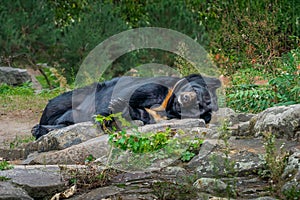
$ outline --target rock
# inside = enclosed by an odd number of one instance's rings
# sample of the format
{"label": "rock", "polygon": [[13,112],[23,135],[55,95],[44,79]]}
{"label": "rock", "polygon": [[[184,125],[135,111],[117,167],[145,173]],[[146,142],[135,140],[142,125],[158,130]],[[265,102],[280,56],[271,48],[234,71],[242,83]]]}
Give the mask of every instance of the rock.
{"label": "rock", "polygon": [[229,145],[230,151],[226,154],[224,150],[224,145],[222,142],[211,140],[203,146],[201,148],[199,154],[192,159],[188,164],[189,169],[195,170],[199,176],[204,177],[216,177],[225,176],[226,174],[237,175],[252,174],[256,172],[263,167],[263,161],[260,155],[263,151],[262,143],[254,139],[242,140],[237,140],[233,139],[229,141]]}
{"label": "rock", "polygon": [[205,121],[202,119],[183,119],[179,120],[177,119],[173,119],[171,120],[166,120],[156,124],[145,125],[145,126],[138,127],[138,131],[143,133],[152,132],[165,131],[167,127],[168,128],[179,130],[185,130],[190,129],[194,127],[205,127]]}
{"label": "rock", "polygon": [[120,192],[124,190],[124,189],[114,186],[106,186],[108,187],[104,187],[98,188],[89,192],[88,193],[77,196],[68,199],[73,200],[86,200],[84,199],[95,200],[110,199],[109,197],[115,196],[120,193]]}
{"label": "rock", "polygon": [[260,155],[244,150],[232,155],[231,157],[234,162],[234,170],[239,176],[252,174],[256,174],[259,170],[263,168],[264,164],[264,162]]}
{"label": "rock", "polygon": [[216,148],[217,144],[217,140],[205,140],[203,144],[201,146],[199,153],[187,164],[187,167],[190,169],[194,169],[199,166],[199,163],[205,158],[210,155],[211,152]]}
{"label": "rock", "polygon": [[81,122],[83,123],[79,123],[60,129],[54,130],[45,135],[41,137],[36,141],[32,144],[36,149],[37,151],[42,152],[54,150],[60,150],[65,149],[74,145],[76,145],[91,139],[99,136],[103,134],[103,130],[97,129],[96,125],[91,122]]}
{"label": "rock", "polygon": [[252,137],[253,135],[251,131],[250,130],[250,121],[245,121],[247,122],[240,122],[234,125],[235,126],[230,126],[228,127],[231,132],[232,136],[247,137]]}
{"label": "rock", "polygon": [[277,200],[277,198],[269,197],[270,196],[266,196],[264,197],[258,197],[260,198],[250,199],[253,200]]}
{"label": "rock", "polygon": [[0,150],[0,157],[6,160],[12,160],[23,159],[27,157],[29,153],[30,152],[27,152],[26,148],[17,148],[13,149],[6,147],[5,148],[1,147]]}
{"label": "rock", "polygon": [[217,130],[214,128],[209,128],[197,127],[193,127],[195,128],[188,129],[186,130],[192,133],[196,134],[200,137],[207,139],[217,139],[219,138],[219,134]]}
{"label": "rock", "polygon": [[247,122],[241,122],[236,125],[237,127],[237,129],[233,131],[232,130],[232,135],[237,136],[242,136],[244,137],[251,136],[250,133],[250,121],[245,121]]}
{"label": "rock", "polygon": [[[90,122],[77,124],[61,129],[53,131],[42,137],[34,143],[32,149],[36,149],[39,152],[43,152],[53,150],[61,150],[59,151],[44,153],[39,153],[31,154],[24,162],[24,164],[35,164],[73,164],[77,162],[84,162],[87,156],[92,155],[101,163],[106,163],[110,146],[108,143],[108,136],[99,134],[95,126]],[[147,125],[142,127],[138,127],[138,131],[142,133],[165,131],[167,127],[171,128],[173,130],[184,130],[187,134],[183,136],[189,137],[189,135],[194,138],[197,134],[201,134],[201,137],[204,136],[201,131],[208,131],[208,129],[203,130],[193,129],[195,127],[205,126],[203,119],[185,119],[183,120],[168,120],[163,123]],[[175,157],[170,155],[158,163],[154,162],[149,166],[149,170],[155,170],[170,164],[180,156],[176,154]],[[113,160],[112,164],[116,167],[119,166],[123,170],[124,160],[126,160],[129,155],[120,155],[117,160]],[[100,135],[96,140],[89,139]],[[128,130],[126,133],[131,134],[132,130]],[[146,169],[143,166],[142,169]],[[87,142],[81,143],[83,141]],[[134,168],[130,170],[136,169]]]}
{"label": "rock", "polygon": [[[111,148],[108,142],[109,135],[95,132],[96,128],[91,124],[78,124],[75,131],[70,127],[52,132],[35,143],[37,151],[25,160],[24,164],[77,164],[84,163],[89,154],[98,159],[91,164],[96,164],[103,170],[104,165],[117,169],[115,174],[111,175],[109,184],[100,188],[93,189],[85,194],[76,194],[70,199],[154,199],[221,199],[228,196],[240,199],[273,199],[269,190],[271,180],[261,179],[258,172],[265,169],[263,158],[265,154],[264,141],[259,137],[254,138],[254,128],[258,121],[266,118],[265,111],[257,115],[236,113],[227,108],[228,116],[221,116],[231,120],[232,125],[231,130],[235,127],[237,131],[233,136],[221,137],[218,131],[218,124],[207,127],[202,120],[196,119],[170,120],[136,128],[141,133],[164,131],[169,127],[175,137],[180,139],[204,138],[204,143],[200,146],[199,154],[187,163],[180,160],[181,150],[185,147],[176,141],[175,149],[165,148],[166,152],[160,150],[146,154],[135,154],[116,148]],[[275,141],[274,148],[278,150],[281,145],[285,143],[283,151],[291,152],[282,177],[283,183],[281,189],[279,187],[278,193],[298,194],[300,178],[299,161],[300,163],[299,142],[280,138]],[[283,107],[281,111],[277,111],[276,117],[280,118],[280,127],[283,123],[288,123],[287,118],[290,114],[294,120],[298,120],[294,107]],[[167,154],[167,152],[177,152],[176,156]],[[135,130],[128,130],[126,134],[133,134]],[[179,130],[183,130],[185,134],[180,134]],[[26,189],[27,194],[31,195],[30,191]],[[269,126],[278,127],[274,123]],[[130,168],[123,168],[122,164]],[[108,166],[106,160],[110,160]]]}
{"label": "rock", "polygon": [[29,74],[28,74],[26,69],[22,69],[9,67],[0,67],[0,84],[3,83],[5,83],[9,85],[15,86],[20,85],[28,81],[31,81],[31,78]]}
{"label": "rock", "polygon": [[16,200],[20,199],[25,200],[33,200],[33,198],[29,196],[25,190],[19,187],[13,186],[12,183],[8,182],[4,182],[0,181],[0,200],[16,199]]}
{"label": "rock", "polygon": [[255,136],[261,136],[263,132],[267,132],[271,131],[274,135],[275,133],[278,138],[285,138],[291,140],[298,140],[299,142],[300,136],[300,104],[295,104],[297,105],[285,106],[281,106],[269,108],[262,112],[257,115],[256,118],[255,123],[253,128],[250,127],[250,128]]}
{"label": "rock", "polygon": [[[300,171],[300,149],[297,150],[289,156],[287,165],[286,166],[282,175],[282,178],[285,179],[290,179],[290,178],[295,176],[296,173],[297,175],[297,171]],[[296,181],[299,181],[300,183],[300,179]]]}
{"label": "rock", "polygon": [[[44,166],[15,166],[14,169],[0,171],[0,175],[12,179],[7,182],[14,184],[25,190],[30,197],[27,197],[26,193],[19,189],[10,188],[11,190],[4,191],[0,190],[5,193],[0,193],[0,198],[7,193],[14,191],[19,194],[21,194],[24,196],[24,199],[43,199],[51,197],[52,195],[65,189],[66,182],[62,181],[60,175],[58,166],[48,166],[42,165]],[[5,186],[9,188],[9,184]]]}
{"label": "rock", "polygon": [[230,108],[218,108],[220,109],[216,112],[213,112],[212,118],[210,123],[213,124],[220,125],[224,120],[229,118],[230,116],[234,116],[236,114],[234,110]]}
{"label": "rock", "polygon": [[250,121],[252,117],[257,116],[255,114],[249,113],[238,113],[237,112],[236,117],[239,123],[240,122],[246,122]]}
{"label": "rock", "polygon": [[196,180],[194,184],[193,185],[201,191],[203,192],[207,192],[211,194],[217,194],[223,196],[227,194],[228,194],[227,188],[228,190],[227,184],[226,184],[222,181],[218,179],[212,178],[201,178],[197,180]]}
{"label": "rock", "polygon": [[228,128],[232,131],[232,135],[237,136],[242,136],[244,137],[251,136],[250,131],[250,120],[257,115],[249,113],[237,113],[231,109],[229,108],[220,108],[217,112],[213,113],[213,115],[212,119],[210,123],[210,128],[213,130],[218,131],[218,128],[225,120],[228,124]]}
{"label": "rock", "polygon": [[76,124],[60,129],[55,130],[50,132],[46,135],[43,136],[36,141],[21,145],[17,148],[0,148],[0,157],[1,157],[7,160],[26,159],[29,154],[36,151],[40,152],[44,152],[56,150],[61,150],[72,146],[89,140],[103,134],[103,131],[99,129],[91,122],[85,122]]}
{"label": "rock", "polygon": [[185,174],[186,172],[187,171],[183,168],[178,166],[170,166],[172,167],[167,167],[162,169],[162,173],[169,175],[174,175],[176,176],[181,174]]}
{"label": "rock", "polygon": [[[286,193],[290,192],[290,193],[294,191],[295,194],[297,192],[295,191],[300,191],[300,148],[293,153],[293,154],[289,156],[287,166],[286,166],[282,175],[282,179],[287,181],[282,187],[282,192],[286,192]],[[298,192],[298,197],[300,197],[300,192]]]}
{"label": "rock", "polygon": [[236,113],[233,109],[229,108],[220,108],[218,111],[213,113],[211,122],[209,123],[220,125],[225,119],[231,124],[229,125],[234,125],[239,123],[242,122],[246,122],[250,120],[251,118],[255,116],[255,114],[249,113]]}
{"label": "rock", "polygon": [[108,155],[109,147],[110,147],[108,143],[108,135],[101,135],[101,136],[91,139],[87,141],[70,147],[62,150],[38,153],[33,154],[29,155],[27,159],[23,161],[23,164],[71,164],[84,163],[87,157],[91,155],[95,158],[103,157]]}

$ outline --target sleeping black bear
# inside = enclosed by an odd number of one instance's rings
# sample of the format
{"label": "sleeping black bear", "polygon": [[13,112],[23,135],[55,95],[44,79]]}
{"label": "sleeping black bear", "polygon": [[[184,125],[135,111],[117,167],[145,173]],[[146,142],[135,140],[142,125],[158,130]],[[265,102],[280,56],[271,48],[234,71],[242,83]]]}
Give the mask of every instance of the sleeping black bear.
{"label": "sleeping black bear", "polygon": [[89,86],[64,93],[55,98],[50,101],[44,110],[39,124],[32,128],[32,133],[37,139],[52,130],[68,126],[77,123],[93,120],[94,115],[99,114],[107,116],[113,113],[122,112],[123,117],[128,120],[141,120],[146,124],[150,124],[164,119],[183,118],[203,118],[207,124],[210,120],[212,111],[218,110],[216,90],[222,83],[217,79],[194,74],[183,78],[175,77],[153,77],[149,78],[133,77],[125,77],[115,78],[109,81],[99,83],[95,83]]}

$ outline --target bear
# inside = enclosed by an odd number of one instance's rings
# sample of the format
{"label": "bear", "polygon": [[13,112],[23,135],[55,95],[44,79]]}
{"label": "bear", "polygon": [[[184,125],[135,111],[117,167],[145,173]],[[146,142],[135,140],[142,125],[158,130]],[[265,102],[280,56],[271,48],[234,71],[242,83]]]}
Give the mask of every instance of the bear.
{"label": "bear", "polygon": [[217,78],[205,77],[198,74],[193,74],[182,78],[165,76],[155,77],[134,77],[126,76],[114,78],[111,80],[99,83],[95,83],[91,85],[61,94],[49,101],[42,114],[39,124],[33,127],[32,132],[33,136],[37,139],[46,134],[52,130],[62,128],[76,123],[94,120],[92,116],[99,115],[107,116],[113,113],[122,112],[122,116],[127,120],[139,120],[146,124],[150,124],[169,119],[196,118],[202,118],[207,123],[210,123],[212,112],[218,110],[216,90],[221,84]]}

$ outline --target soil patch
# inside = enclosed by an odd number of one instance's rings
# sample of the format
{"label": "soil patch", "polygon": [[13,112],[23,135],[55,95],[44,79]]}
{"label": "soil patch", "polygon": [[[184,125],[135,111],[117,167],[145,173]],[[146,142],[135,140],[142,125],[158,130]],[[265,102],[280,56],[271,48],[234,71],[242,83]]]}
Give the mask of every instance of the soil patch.
{"label": "soil patch", "polygon": [[30,109],[25,109],[27,110],[18,110],[13,112],[5,113],[0,113],[0,147],[6,146],[17,138],[22,138],[31,136],[31,130],[33,126],[39,122],[39,120],[41,113],[39,112],[34,111]]}

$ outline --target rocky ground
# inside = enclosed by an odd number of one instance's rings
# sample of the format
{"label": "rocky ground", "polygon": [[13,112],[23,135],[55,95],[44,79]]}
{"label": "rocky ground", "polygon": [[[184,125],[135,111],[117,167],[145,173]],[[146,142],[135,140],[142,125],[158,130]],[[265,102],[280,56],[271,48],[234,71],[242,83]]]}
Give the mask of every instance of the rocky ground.
{"label": "rocky ground", "polygon": [[[168,127],[177,132],[184,131],[187,136],[203,138],[204,142],[194,159],[184,163],[175,154],[166,154],[162,157],[150,155],[145,157],[140,157],[136,160],[132,159],[133,155],[129,151],[114,157],[107,141],[109,136],[103,133],[94,125],[90,123],[77,124],[63,129],[54,131],[34,142],[12,149],[1,147],[0,157],[9,160],[20,159],[19,165],[14,165],[13,169],[0,171],[0,199],[63,199],[69,197],[69,199],[220,199],[300,199],[300,105],[294,105],[271,108],[257,115],[249,114],[238,114],[229,109],[221,109],[215,114],[211,124],[207,128],[202,120],[192,119],[166,121],[159,124],[143,126],[138,128],[141,133],[151,131],[161,131]],[[221,122],[228,119],[229,126],[220,130]],[[268,131],[272,135],[265,135]],[[174,137],[180,137],[176,133]],[[76,181],[76,189],[74,185]]]}

